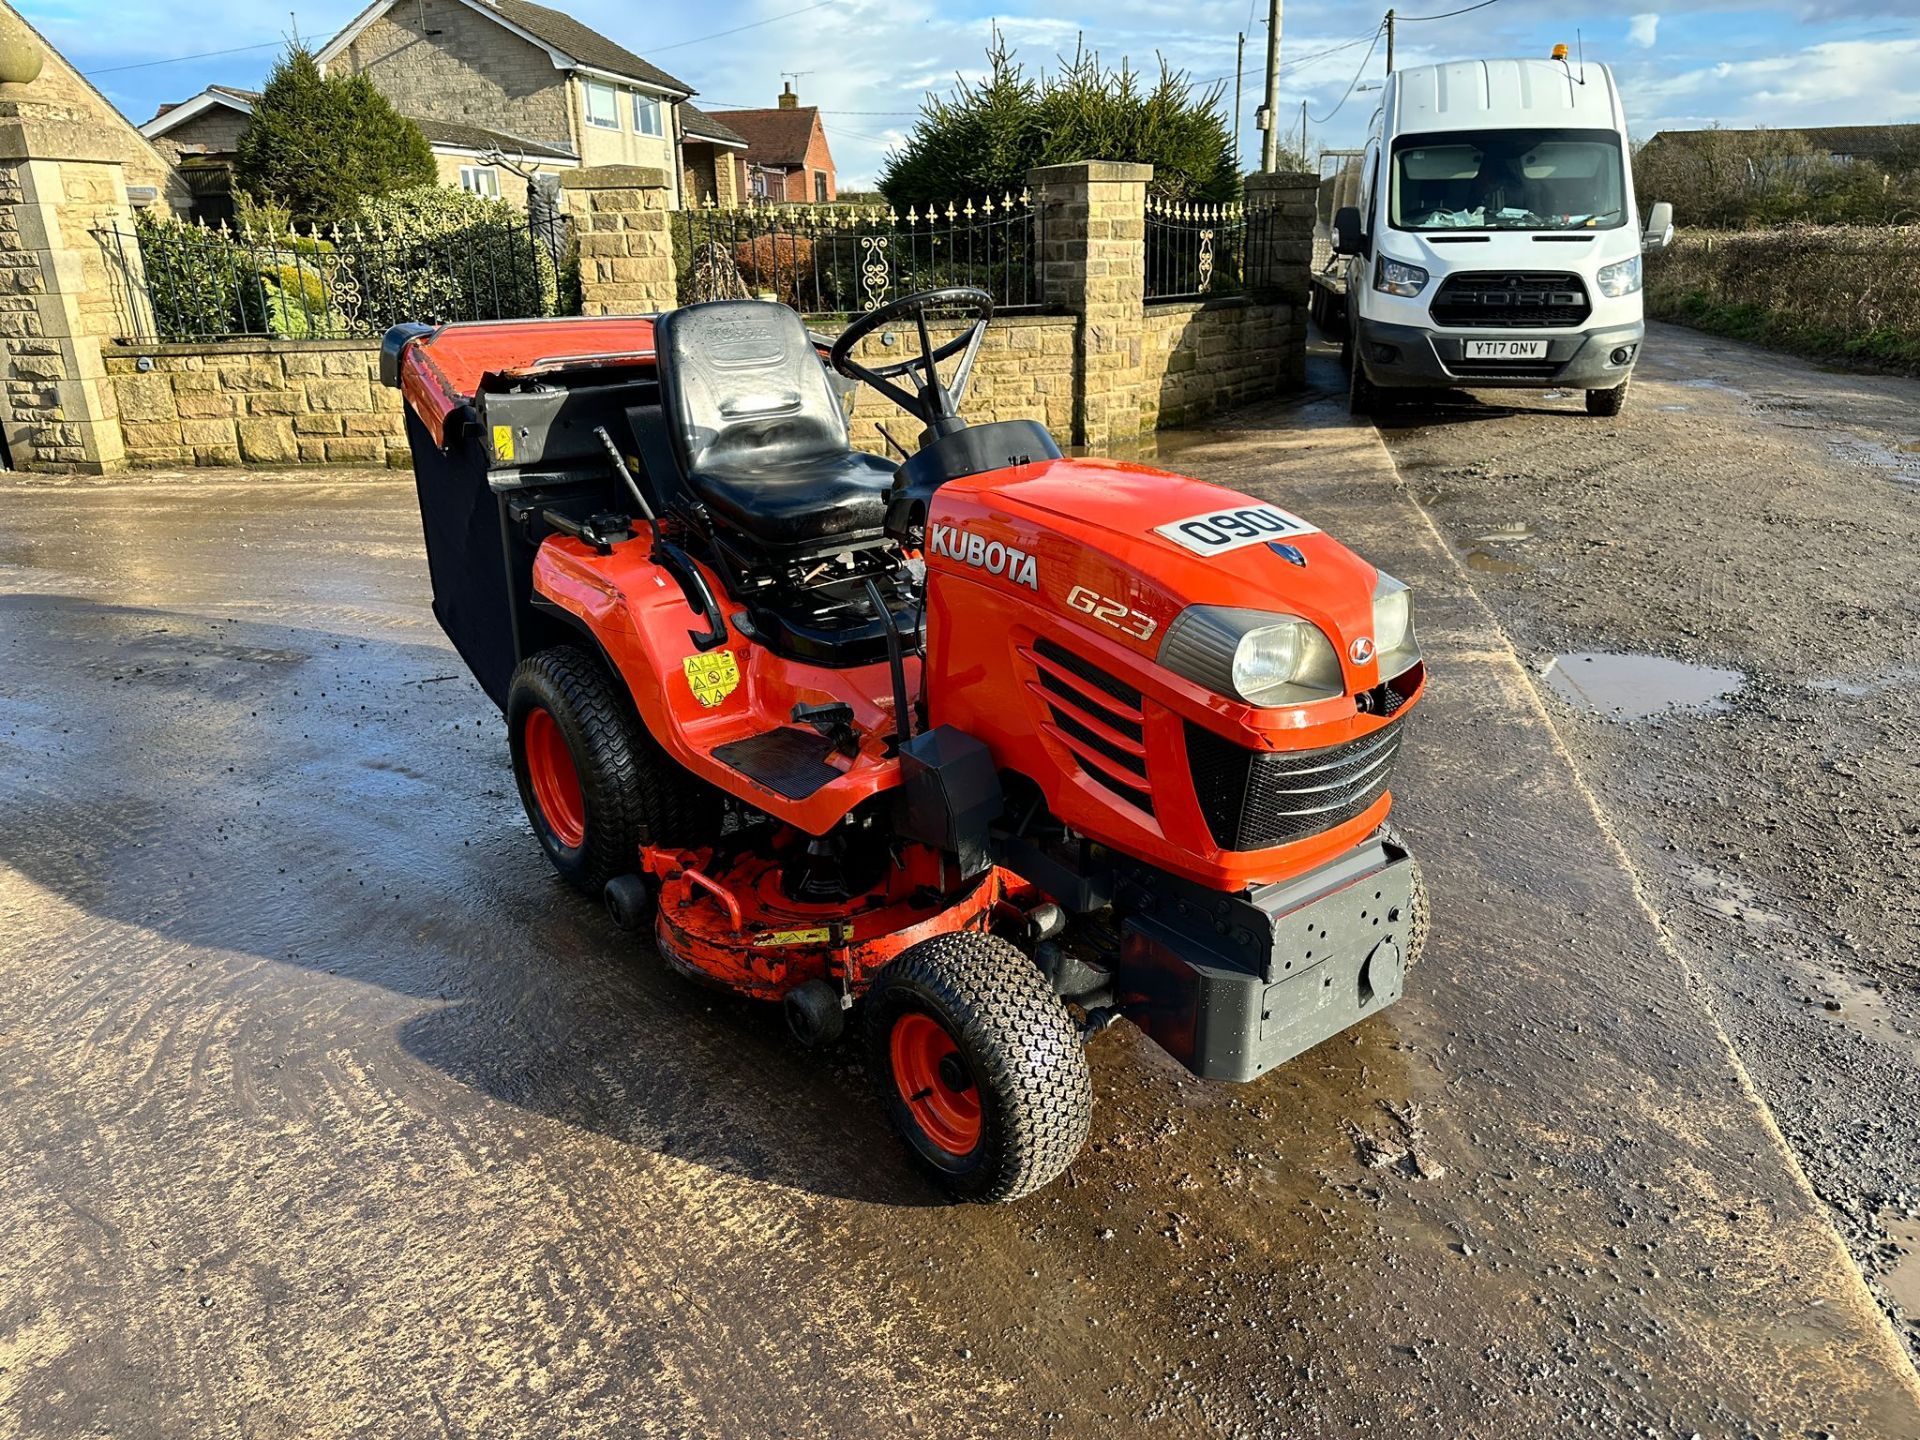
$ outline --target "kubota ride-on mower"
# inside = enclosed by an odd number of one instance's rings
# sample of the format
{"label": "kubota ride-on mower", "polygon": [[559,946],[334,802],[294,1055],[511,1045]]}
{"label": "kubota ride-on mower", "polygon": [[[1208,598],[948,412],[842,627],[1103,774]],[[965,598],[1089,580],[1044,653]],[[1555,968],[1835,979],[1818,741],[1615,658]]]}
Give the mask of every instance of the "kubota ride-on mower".
{"label": "kubota ride-on mower", "polygon": [[[1085,1042],[1125,1016],[1199,1076],[1246,1081],[1394,1002],[1425,938],[1426,903],[1416,865],[1387,822],[1391,765],[1424,680],[1405,588],[1285,509],[1175,474],[1097,459],[1065,459],[1045,428],[1026,420],[968,425],[958,412],[993,304],[983,291],[956,289],[909,296],[860,317],[835,341],[813,339],[793,311],[771,302],[713,301],[646,318],[396,327],[385,339],[383,376],[404,391],[437,617],[507,721],[513,766],[528,815],[554,867],[690,976],[784,1006],[801,1041],[826,1044],[860,1011],[877,1088],[915,1157],[955,1196],[1009,1201],[1057,1177],[1088,1136],[1091,1096]],[[918,449],[900,463],[849,449],[850,384],[862,380],[920,423]],[[859,342],[895,324],[919,343],[911,358],[869,364]],[[959,336],[936,344],[929,321],[959,313]]]}

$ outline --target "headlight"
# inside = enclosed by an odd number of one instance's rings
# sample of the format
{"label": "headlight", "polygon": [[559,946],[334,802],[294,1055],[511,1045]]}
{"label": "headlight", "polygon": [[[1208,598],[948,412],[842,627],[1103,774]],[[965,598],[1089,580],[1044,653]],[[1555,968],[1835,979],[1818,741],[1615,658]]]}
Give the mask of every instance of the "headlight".
{"label": "headlight", "polygon": [[1377,258],[1373,283],[1376,290],[1406,297],[1418,296],[1429,280],[1428,272],[1421,267],[1381,256]]}
{"label": "headlight", "polygon": [[1642,259],[1638,254],[1628,259],[1602,267],[1597,273],[1596,280],[1601,293],[1607,297],[1616,298],[1640,291],[1642,287]]}
{"label": "headlight", "polygon": [[1311,622],[1299,617],[1242,609],[1196,606],[1183,611],[1169,627],[1159,653],[1159,662],[1174,672],[1221,695],[1235,696],[1255,706],[1272,707],[1306,703],[1342,695],[1345,686],[1338,657],[1328,637]]}
{"label": "headlight", "polygon": [[1411,593],[1404,583],[1380,571],[1373,599],[1373,633],[1379,673],[1382,679],[1390,679],[1402,673],[1421,658],[1413,623]]}

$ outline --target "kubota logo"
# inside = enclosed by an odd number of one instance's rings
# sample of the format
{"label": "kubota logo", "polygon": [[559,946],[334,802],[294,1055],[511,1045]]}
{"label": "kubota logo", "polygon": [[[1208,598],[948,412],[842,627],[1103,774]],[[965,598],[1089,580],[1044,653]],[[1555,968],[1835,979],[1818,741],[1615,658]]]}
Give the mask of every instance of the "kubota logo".
{"label": "kubota logo", "polygon": [[1357,638],[1351,643],[1349,652],[1354,664],[1365,664],[1374,657],[1374,643],[1371,637],[1363,636]]}
{"label": "kubota logo", "polygon": [[948,557],[967,565],[983,569],[995,576],[1004,576],[1012,582],[1037,590],[1037,561],[1033,555],[998,541],[987,541],[983,536],[952,525],[933,525],[929,532],[929,550],[934,554]]}

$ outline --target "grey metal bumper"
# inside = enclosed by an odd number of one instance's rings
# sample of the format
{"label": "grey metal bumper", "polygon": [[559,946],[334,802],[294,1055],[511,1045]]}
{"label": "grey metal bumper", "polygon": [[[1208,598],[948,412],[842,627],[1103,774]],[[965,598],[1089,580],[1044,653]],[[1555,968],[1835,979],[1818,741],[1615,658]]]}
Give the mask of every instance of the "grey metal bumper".
{"label": "grey metal bumper", "polygon": [[[1643,322],[1574,334],[1492,329],[1471,334],[1434,332],[1420,327],[1370,322],[1355,316],[1356,338],[1368,377],[1381,387],[1538,388],[1610,389],[1625,382],[1637,360],[1645,329]],[[1547,340],[1547,359],[1537,362],[1468,361],[1464,354],[1467,340]],[[1613,363],[1612,352],[1626,346],[1632,351],[1624,364]]]}
{"label": "grey metal bumper", "polygon": [[1225,895],[1158,872],[1136,871],[1124,886],[1121,959],[1113,991],[1124,1014],[1198,1076],[1208,1079],[1248,1081],[1387,1007],[1402,995],[1412,898],[1412,862],[1405,852],[1377,837],[1341,858],[1292,881]]}

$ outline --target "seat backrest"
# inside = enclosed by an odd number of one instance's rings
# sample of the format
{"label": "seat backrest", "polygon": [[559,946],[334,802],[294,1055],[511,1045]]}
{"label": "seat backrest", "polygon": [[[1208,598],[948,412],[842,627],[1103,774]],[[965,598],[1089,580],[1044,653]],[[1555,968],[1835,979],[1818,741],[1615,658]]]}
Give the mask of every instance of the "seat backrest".
{"label": "seat backrest", "polygon": [[656,322],[655,339],[664,405],[683,461],[689,473],[769,466],[849,451],[848,421],[797,312],[769,301],[729,300],[707,302],[669,311]]}

